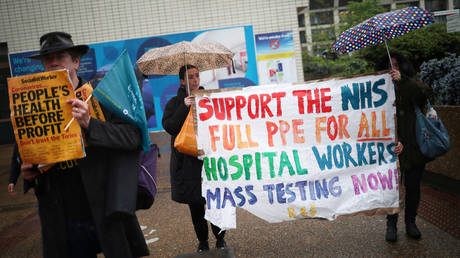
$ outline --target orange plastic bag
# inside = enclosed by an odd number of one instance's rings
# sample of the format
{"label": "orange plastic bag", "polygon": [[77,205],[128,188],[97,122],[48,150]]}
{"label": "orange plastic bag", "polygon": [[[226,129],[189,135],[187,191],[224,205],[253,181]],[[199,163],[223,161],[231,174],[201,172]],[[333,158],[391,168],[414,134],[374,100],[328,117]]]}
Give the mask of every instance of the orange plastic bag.
{"label": "orange plastic bag", "polygon": [[190,109],[190,110],[184,123],[179,133],[176,137],[174,144],[174,146],[179,152],[192,156],[196,157],[198,154],[196,137],[194,125],[193,113],[193,109]]}

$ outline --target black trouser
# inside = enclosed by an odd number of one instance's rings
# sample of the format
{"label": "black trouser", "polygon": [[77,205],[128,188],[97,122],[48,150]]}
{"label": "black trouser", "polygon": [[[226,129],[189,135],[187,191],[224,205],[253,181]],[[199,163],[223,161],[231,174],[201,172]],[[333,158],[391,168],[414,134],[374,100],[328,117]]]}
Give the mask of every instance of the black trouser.
{"label": "black trouser", "polygon": [[67,231],[68,251],[69,257],[82,258],[89,258],[93,257],[96,258],[98,253],[101,251],[99,241],[93,221],[89,220],[85,221],[83,220],[79,221],[71,220],[67,220]]}
{"label": "black trouser", "polygon": [[[405,222],[415,222],[415,217],[416,217],[421,195],[420,190],[421,181],[425,166],[425,164],[417,166],[410,169],[406,169],[401,172],[403,172],[405,191]],[[397,222],[398,214],[393,215],[388,215],[387,218],[388,220]]]}
{"label": "black trouser", "polygon": [[[199,204],[189,204],[193,225],[198,239],[200,242],[203,241],[207,241],[208,239],[208,227],[207,220],[204,218],[205,214],[205,206],[202,204],[197,203]],[[219,234],[221,230],[220,228],[216,226],[211,223],[211,226],[214,236],[219,240],[223,239],[225,235],[225,231],[223,231]]]}

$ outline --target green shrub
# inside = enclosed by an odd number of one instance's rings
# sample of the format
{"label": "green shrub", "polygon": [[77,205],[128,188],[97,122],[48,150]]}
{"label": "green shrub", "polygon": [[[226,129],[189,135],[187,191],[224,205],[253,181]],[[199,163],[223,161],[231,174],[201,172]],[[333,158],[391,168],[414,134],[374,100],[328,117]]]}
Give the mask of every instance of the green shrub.
{"label": "green shrub", "polygon": [[303,65],[304,77],[306,81],[311,80],[333,77],[338,77],[347,76],[365,73],[373,71],[371,66],[365,60],[356,58],[354,56],[344,55],[339,56],[334,59],[329,59],[324,57],[310,56],[304,52],[303,57]]}
{"label": "green shrub", "polygon": [[424,62],[420,68],[421,69],[420,78],[426,83],[431,86],[435,94],[435,104],[442,105],[460,105],[460,56],[456,56],[456,54],[450,53],[447,56],[440,60],[436,59],[429,60],[428,62]]}

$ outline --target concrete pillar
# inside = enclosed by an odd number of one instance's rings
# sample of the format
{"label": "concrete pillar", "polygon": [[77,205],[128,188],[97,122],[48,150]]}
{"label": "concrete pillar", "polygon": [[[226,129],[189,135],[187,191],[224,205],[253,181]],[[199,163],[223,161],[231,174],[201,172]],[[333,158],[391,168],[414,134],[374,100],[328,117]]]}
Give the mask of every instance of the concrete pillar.
{"label": "concrete pillar", "polygon": [[310,13],[310,0],[307,0],[307,5],[305,9],[304,17],[305,27],[305,31],[307,46],[308,53],[311,55],[312,53],[312,47],[313,45],[311,32]]}
{"label": "concrete pillar", "polygon": [[334,0],[333,13],[333,18],[334,26],[335,36],[338,37],[340,28],[339,27],[340,20],[339,13],[339,0]]}
{"label": "concrete pillar", "polygon": [[396,6],[396,2],[393,1],[391,4],[391,10],[395,10],[397,7]]}
{"label": "concrete pillar", "polygon": [[419,3],[419,7],[423,9],[425,9],[425,0],[420,0]]}

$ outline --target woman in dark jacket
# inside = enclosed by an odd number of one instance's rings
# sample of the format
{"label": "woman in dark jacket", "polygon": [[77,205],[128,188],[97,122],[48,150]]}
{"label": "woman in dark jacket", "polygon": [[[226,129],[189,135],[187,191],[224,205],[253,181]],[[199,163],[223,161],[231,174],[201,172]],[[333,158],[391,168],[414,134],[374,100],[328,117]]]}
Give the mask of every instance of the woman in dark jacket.
{"label": "woman in dark jacket", "polygon": [[[174,142],[176,137],[179,133],[191,107],[194,100],[194,96],[188,96],[186,88],[187,82],[185,76],[187,71],[188,77],[188,82],[190,91],[203,88],[199,86],[200,81],[198,69],[192,65],[188,65],[180,68],[179,75],[181,85],[177,92],[177,96],[173,97],[167,104],[165,108],[162,120],[162,124],[164,128],[171,136],[171,150],[170,169],[171,189],[172,199],[177,202],[188,204],[190,209],[193,224],[199,243],[196,252],[200,252],[209,250],[208,235],[208,227],[206,219],[204,218],[205,212],[205,200],[202,196],[201,191],[201,173],[203,162],[197,158],[179,152],[174,146]],[[225,232],[215,225],[211,224],[212,230],[216,238],[216,248],[225,248],[226,244],[224,240]]]}
{"label": "woman in dark jacket", "polygon": [[[422,155],[416,140],[415,131],[415,121],[416,117],[414,108],[414,104],[418,106],[422,110],[426,110],[426,104],[428,96],[432,94],[431,88],[419,80],[414,78],[415,72],[414,68],[404,56],[394,53],[392,56],[393,69],[390,73],[395,83],[396,106],[397,112],[397,136],[400,149],[395,151],[399,156],[400,167],[403,178],[406,193],[405,198],[405,218],[406,232],[409,237],[416,239],[420,238],[421,234],[415,223],[415,220],[420,200],[420,185],[422,176],[426,163],[430,160]],[[398,214],[387,215],[387,223],[386,240],[394,243],[397,239],[397,226]],[[389,66],[387,61],[386,67]]]}

